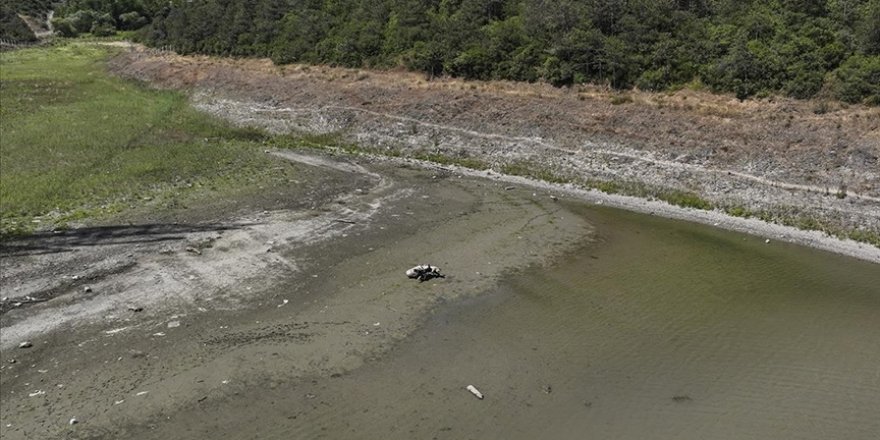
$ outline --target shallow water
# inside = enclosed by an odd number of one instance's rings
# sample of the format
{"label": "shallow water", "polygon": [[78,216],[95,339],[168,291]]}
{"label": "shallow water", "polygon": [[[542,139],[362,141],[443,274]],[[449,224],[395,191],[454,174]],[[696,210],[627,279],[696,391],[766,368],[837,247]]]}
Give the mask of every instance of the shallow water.
{"label": "shallow water", "polygon": [[[278,387],[256,387],[152,424],[135,437],[236,438],[479,439],[876,439],[880,429],[880,272],[880,266],[837,255],[688,223],[596,207],[568,206],[596,225],[597,240],[545,269],[535,268],[514,274],[491,292],[474,292],[474,297],[438,307],[419,330],[381,357],[349,373],[311,378]],[[479,401],[464,388],[472,383],[486,396]],[[426,290],[443,288],[445,280],[423,286]]]}
{"label": "shallow water", "polygon": [[[322,405],[300,406],[296,422],[278,431],[306,438],[520,438],[721,439],[816,438],[875,439],[880,430],[880,269],[877,265],[821,252],[691,224],[616,211],[582,209],[598,227],[599,241],[549,270],[532,270],[514,277],[493,292],[451,307],[432,317],[425,328],[383,360],[335,381],[321,391]],[[472,383],[487,396],[478,401],[463,388]]]}

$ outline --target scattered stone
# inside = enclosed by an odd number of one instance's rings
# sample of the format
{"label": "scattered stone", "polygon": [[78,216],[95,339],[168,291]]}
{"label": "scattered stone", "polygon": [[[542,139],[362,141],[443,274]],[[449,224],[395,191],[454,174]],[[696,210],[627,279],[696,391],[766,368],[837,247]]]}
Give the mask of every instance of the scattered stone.
{"label": "scattered stone", "polygon": [[510,191],[508,190],[513,190],[516,188],[513,186],[507,186],[503,189]]}
{"label": "scattered stone", "polygon": [[178,321],[171,321],[167,323],[167,327],[170,328],[176,328],[180,326],[180,322]]}
{"label": "scattered stone", "polygon": [[313,399],[317,397],[318,396],[312,393],[308,393],[304,396],[308,399]]}
{"label": "scattered stone", "polygon": [[143,311],[143,307],[139,306],[128,306],[127,309],[128,311],[135,312],[135,313]]}
{"label": "scattered stone", "polygon": [[185,248],[185,251],[188,252],[192,253],[196,255],[201,255],[202,252],[199,249],[189,246]]}
{"label": "scattered stone", "polygon": [[473,394],[477,399],[483,400],[484,396],[477,388],[472,385],[468,385],[466,388],[469,392]]}
{"label": "scattered stone", "polygon": [[768,244],[770,243],[770,239],[765,239],[765,243]]}
{"label": "scattered stone", "polygon": [[20,343],[18,347],[21,349],[31,348],[34,345],[30,342],[28,341],[24,341]]}
{"label": "scattered stone", "polygon": [[558,201],[558,197],[554,195],[552,195],[551,194],[550,199],[554,201]]}
{"label": "scattered stone", "polygon": [[69,425],[74,425],[79,423],[79,421],[75,418],[71,418],[69,421]]}
{"label": "scattered stone", "polygon": [[9,359],[8,363],[13,364],[17,363],[17,360],[15,359]]}
{"label": "scattered stone", "polygon": [[83,291],[86,293],[88,293],[92,292],[92,288],[89,286],[84,286]]}
{"label": "scattered stone", "polygon": [[548,384],[543,387],[543,391],[548,394],[552,393],[552,386]]}
{"label": "scattered stone", "polygon": [[687,402],[692,400],[689,396],[685,395],[678,395],[672,397],[672,400],[679,403]]}

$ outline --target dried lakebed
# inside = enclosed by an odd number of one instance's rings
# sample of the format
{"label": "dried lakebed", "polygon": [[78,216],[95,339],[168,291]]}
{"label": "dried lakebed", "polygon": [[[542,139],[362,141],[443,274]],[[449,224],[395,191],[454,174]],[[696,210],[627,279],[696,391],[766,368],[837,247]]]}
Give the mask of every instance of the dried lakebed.
{"label": "dried lakebed", "polygon": [[[217,231],[198,230],[210,213],[185,213],[153,223],[178,223],[177,229],[155,231],[154,240],[136,241],[121,234],[106,244],[83,239],[24,243],[4,250],[3,291],[38,296],[45,288],[57,293],[51,300],[5,311],[2,317],[2,438],[574,438],[871,438],[880,428],[875,416],[879,409],[880,271],[875,263],[701,225],[609,209],[556,190],[511,184],[362,158],[360,163],[279,151],[283,159],[299,161],[320,194],[303,193],[300,205],[213,219]],[[420,283],[405,278],[405,268],[424,262],[440,265],[449,278]],[[136,263],[116,271],[81,274],[89,258]],[[486,396],[480,401],[464,388],[471,383]],[[34,347],[13,349],[25,334]],[[151,280],[143,270],[160,270],[164,276]],[[64,278],[62,287],[45,283]]]}

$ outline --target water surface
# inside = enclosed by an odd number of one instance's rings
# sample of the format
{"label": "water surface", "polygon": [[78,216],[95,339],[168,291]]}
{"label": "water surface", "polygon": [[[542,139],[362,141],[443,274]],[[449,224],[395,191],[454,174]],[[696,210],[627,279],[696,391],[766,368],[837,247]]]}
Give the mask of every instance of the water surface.
{"label": "water surface", "polygon": [[[876,439],[880,429],[880,266],[832,254],[697,225],[618,211],[576,207],[597,226],[599,240],[547,269],[535,268],[511,277],[495,290],[438,310],[421,330],[382,359],[349,374],[266,393],[254,405],[236,409],[235,423],[217,423],[252,438],[654,439]],[[478,401],[463,388],[473,383],[486,398]]]}

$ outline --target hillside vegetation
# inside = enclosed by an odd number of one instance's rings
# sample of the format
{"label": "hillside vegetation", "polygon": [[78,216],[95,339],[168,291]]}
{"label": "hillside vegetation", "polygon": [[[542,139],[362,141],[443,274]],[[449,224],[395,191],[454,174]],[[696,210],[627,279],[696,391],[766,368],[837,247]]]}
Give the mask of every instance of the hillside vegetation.
{"label": "hillside vegetation", "polygon": [[880,0],[395,0],[176,0],[156,14],[144,37],[152,45],[169,46],[180,52],[241,56],[269,56],[277,63],[320,63],[356,67],[405,67],[435,75],[449,75],[473,79],[505,79],[521,81],[547,81],[557,85],[591,82],[608,84],[615,88],[666,89],[690,84],[721,92],[733,92],[740,98],[778,93],[798,98],[822,97],[880,105]]}

